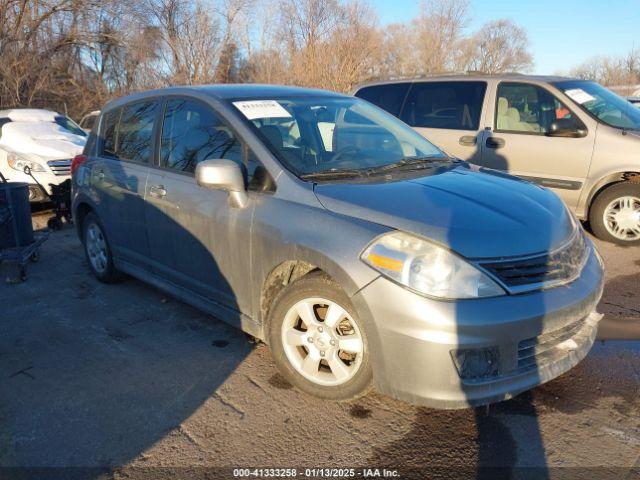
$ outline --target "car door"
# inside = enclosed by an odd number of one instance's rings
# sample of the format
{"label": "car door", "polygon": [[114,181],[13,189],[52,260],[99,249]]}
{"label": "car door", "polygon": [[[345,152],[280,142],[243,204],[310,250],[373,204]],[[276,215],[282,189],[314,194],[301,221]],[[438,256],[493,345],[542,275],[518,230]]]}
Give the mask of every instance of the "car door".
{"label": "car door", "polygon": [[254,207],[252,202],[244,208],[234,208],[229,205],[227,193],[221,190],[212,190],[198,186],[194,174],[196,165],[201,161],[215,159],[230,159],[242,164],[245,155],[243,145],[235,134],[209,105],[188,97],[169,97],[164,105],[162,125],[159,135],[159,153],[156,167],[149,175],[146,191],[146,218],[151,257],[157,274],[169,281],[215,302],[247,314],[251,314],[251,301],[247,286],[250,278],[250,239],[252,214]]}
{"label": "car door", "polygon": [[[493,99],[492,119],[489,123],[491,131],[483,143],[482,165],[508,172],[552,189],[561,197],[571,209],[577,206],[581,191],[590,166],[596,133],[596,125],[570,108],[545,87],[533,83],[506,81],[498,83]],[[574,122],[576,128],[581,130],[587,134],[580,137],[559,137],[551,136],[552,124],[559,122]]]}
{"label": "car door", "polygon": [[448,81],[416,82],[412,84],[401,112],[400,118],[433,143],[451,155],[475,163],[479,163],[482,153],[482,142],[484,135],[481,125],[481,120],[487,87],[487,82],[479,81]]}
{"label": "car door", "polygon": [[149,246],[146,232],[144,199],[147,179],[152,158],[154,131],[156,118],[159,113],[159,104],[155,99],[133,103],[107,112],[102,119],[102,132],[97,159],[93,162],[91,175],[93,188],[97,198],[98,214],[105,227],[110,243],[117,258],[144,267],[149,267]]}

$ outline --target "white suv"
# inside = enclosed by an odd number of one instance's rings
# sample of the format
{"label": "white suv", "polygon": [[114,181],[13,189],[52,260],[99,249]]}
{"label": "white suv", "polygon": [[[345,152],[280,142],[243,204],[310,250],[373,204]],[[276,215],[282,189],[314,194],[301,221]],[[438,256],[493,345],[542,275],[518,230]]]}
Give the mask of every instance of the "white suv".
{"label": "white suv", "polygon": [[[0,171],[7,180],[17,182],[25,182],[29,184],[29,201],[36,202],[47,200],[47,194],[51,194],[50,184],[57,185],[70,178],[70,169],[71,159],[83,150],[87,137],[84,131],[68,117],[52,111],[37,109],[12,109],[10,110],[0,110]],[[47,192],[43,192],[30,176],[24,173],[25,167],[29,167],[33,175]]]}

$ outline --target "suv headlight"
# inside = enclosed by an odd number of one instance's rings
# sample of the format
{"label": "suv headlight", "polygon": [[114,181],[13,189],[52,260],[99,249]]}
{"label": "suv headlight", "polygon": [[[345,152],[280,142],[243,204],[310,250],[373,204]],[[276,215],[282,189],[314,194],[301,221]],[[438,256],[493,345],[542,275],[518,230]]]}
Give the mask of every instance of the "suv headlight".
{"label": "suv headlight", "polygon": [[7,152],[7,161],[9,166],[13,169],[23,172],[25,167],[29,167],[33,172],[44,172],[45,170],[43,166],[39,162],[30,159],[20,154],[12,152]]}
{"label": "suv headlight", "polygon": [[485,274],[457,255],[424,239],[400,231],[396,231],[380,237],[367,247],[360,257],[363,261],[385,276],[419,293],[443,299],[477,298],[504,295],[505,291]]}

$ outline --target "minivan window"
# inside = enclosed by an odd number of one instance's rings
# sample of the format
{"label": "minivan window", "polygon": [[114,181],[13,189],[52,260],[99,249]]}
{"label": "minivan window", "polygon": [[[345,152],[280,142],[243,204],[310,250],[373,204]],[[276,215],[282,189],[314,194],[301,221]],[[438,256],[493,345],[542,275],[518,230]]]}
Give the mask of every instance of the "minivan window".
{"label": "minivan window", "polygon": [[211,159],[229,159],[242,164],[243,153],[241,144],[233,133],[209,107],[199,102],[186,99],[174,99],[168,101],[165,108],[161,141],[161,166],[179,171],[194,173],[197,163]]}
{"label": "minivan window", "polygon": [[401,108],[404,102],[408,90],[411,83],[393,83],[391,84],[377,85],[361,88],[355,95],[358,97],[370,102],[395,116],[400,116]]}
{"label": "minivan window", "polygon": [[495,127],[497,131],[502,131],[533,134],[544,134],[549,133],[551,124],[560,119],[574,119],[581,123],[570,110],[551,93],[542,87],[531,84],[504,82],[498,85],[495,115]]}
{"label": "minivan window", "polygon": [[478,130],[486,88],[486,82],[460,81],[462,82],[419,82],[412,85],[404,106],[401,119],[413,127],[464,130]]}
{"label": "minivan window", "polygon": [[118,127],[118,141],[116,153],[119,158],[142,163],[150,163],[153,146],[153,129],[158,107],[157,101],[134,103],[124,107],[122,113]]}
{"label": "minivan window", "polygon": [[387,174],[392,164],[413,165],[417,162],[450,161],[446,155],[423,137],[391,115],[361,99],[353,97],[290,97],[232,102],[246,121],[254,128],[256,133],[274,153],[287,169],[302,177],[320,172],[325,173],[357,176],[382,167]]}
{"label": "minivan window", "polygon": [[595,82],[583,81],[575,80],[577,81],[566,81],[553,83],[554,85],[575,102],[590,115],[600,121],[610,126],[623,129],[640,130],[640,110],[633,108],[632,104],[616,94]]}

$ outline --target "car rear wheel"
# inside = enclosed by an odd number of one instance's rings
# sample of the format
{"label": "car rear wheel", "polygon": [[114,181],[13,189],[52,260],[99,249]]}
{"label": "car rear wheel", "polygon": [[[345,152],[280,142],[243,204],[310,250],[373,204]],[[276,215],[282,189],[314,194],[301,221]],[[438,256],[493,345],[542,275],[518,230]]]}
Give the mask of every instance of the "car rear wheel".
{"label": "car rear wheel", "polygon": [[276,365],[281,373],[290,383],[306,393],[329,400],[349,400],[365,394],[370,388],[372,376],[366,332],[347,296],[336,283],[324,275],[312,273],[287,286],[277,297],[270,312],[268,327],[268,338]]}
{"label": "car rear wheel", "polygon": [[640,184],[627,182],[621,182],[606,189],[598,195],[591,208],[589,218],[590,224],[594,234],[599,238],[623,245],[633,245],[640,244]]}
{"label": "car rear wheel", "polygon": [[114,266],[110,247],[103,227],[97,216],[93,213],[88,213],[83,222],[83,241],[86,257],[93,274],[101,281],[105,283],[113,283],[122,279],[123,275]]}

